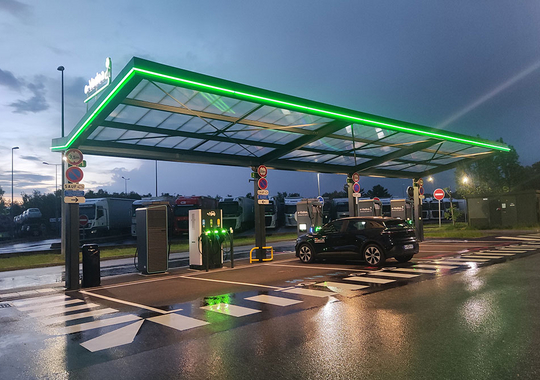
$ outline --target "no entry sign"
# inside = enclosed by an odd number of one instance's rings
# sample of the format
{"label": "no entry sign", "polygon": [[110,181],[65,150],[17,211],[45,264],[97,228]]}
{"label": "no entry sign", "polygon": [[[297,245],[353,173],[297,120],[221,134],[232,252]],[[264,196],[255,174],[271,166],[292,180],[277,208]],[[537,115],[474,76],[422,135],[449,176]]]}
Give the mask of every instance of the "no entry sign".
{"label": "no entry sign", "polygon": [[434,191],[433,196],[436,200],[440,200],[439,201],[443,199],[445,195],[445,193],[443,189],[442,189],[439,188]]}
{"label": "no entry sign", "polygon": [[86,226],[89,220],[88,216],[84,214],[81,214],[79,218],[79,223],[82,227]]}

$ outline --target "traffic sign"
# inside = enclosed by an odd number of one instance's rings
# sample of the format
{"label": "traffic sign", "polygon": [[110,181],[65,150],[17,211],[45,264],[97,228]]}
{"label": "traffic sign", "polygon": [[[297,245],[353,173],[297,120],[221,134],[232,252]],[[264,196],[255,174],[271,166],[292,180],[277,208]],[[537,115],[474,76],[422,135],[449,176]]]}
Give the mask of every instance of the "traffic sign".
{"label": "traffic sign", "polygon": [[67,197],[84,197],[84,191],[80,190],[65,190],[64,192],[64,196]]}
{"label": "traffic sign", "polygon": [[419,179],[418,179],[417,183],[419,187],[422,187],[424,182],[422,178],[421,178]]}
{"label": "traffic sign", "polygon": [[65,184],[64,185],[64,190],[83,190],[85,189],[85,185],[80,183],[67,183]]}
{"label": "traffic sign", "polygon": [[423,186],[420,186],[419,189],[419,193],[420,195],[424,195],[424,190]]}
{"label": "traffic sign", "polygon": [[267,173],[267,167],[263,165],[260,165],[257,170],[257,174],[258,173],[260,177],[266,177]]}
{"label": "traffic sign", "polygon": [[83,214],[79,216],[79,222],[80,226],[84,227],[87,223],[88,224],[89,219],[87,215]]}
{"label": "traffic sign", "polygon": [[70,182],[75,183],[79,183],[83,178],[83,172],[79,167],[73,166],[67,169],[65,173],[66,179]]}
{"label": "traffic sign", "polygon": [[353,182],[359,182],[360,176],[356,171],[354,174],[353,172],[352,178]]}
{"label": "traffic sign", "polygon": [[439,201],[443,199],[445,195],[445,193],[443,189],[438,188],[434,191],[433,196],[434,198]]}
{"label": "traffic sign", "polygon": [[77,149],[69,149],[65,154],[66,162],[70,165],[76,166],[82,163],[83,161],[83,155],[81,151]]}
{"label": "traffic sign", "polygon": [[64,197],[64,203],[85,203],[85,198],[83,197]]}
{"label": "traffic sign", "polygon": [[352,193],[353,197],[361,197],[361,193],[353,193],[353,195]]}
{"label": "traffic sign", "polygon": [[266,190],[268,186],[268,182],[266,178],[260,178],[258,181],[258,185],[259,189],[264,190]]}
{"label": "traffic sign", "polygon": [[324,198],[322,196],[318,196],[317,199],[321,205],[324,205]]}
{"label": "traffic sign", "polygon": [[269,196],[267,195],[258,195],[257,198],[260,199],[269,199]]}
{"label": "traffic sign", "polygon": [[257,190],[257,194],[260,195],[269,195],[269,190]]}
{"label": "traffic sign", "polygon": [[353,192],[355,193],[359,193],[361,189],[359,183],[357,182],[356,181],[353,185]]}
{"label": "traffic sign", "polygon": [[265,204],[263,205],[269,204],[269,200],[267,199],[258,199],[258,204]]}

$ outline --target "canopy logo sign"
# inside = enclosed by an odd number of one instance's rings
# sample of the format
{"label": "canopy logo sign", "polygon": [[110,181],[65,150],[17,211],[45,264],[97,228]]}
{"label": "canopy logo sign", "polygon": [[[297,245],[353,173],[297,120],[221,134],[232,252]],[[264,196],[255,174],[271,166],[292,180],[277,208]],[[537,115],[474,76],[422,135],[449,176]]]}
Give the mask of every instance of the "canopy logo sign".
{"label": "canopy logo sign", "polygon": [[106,60],[106,70],[96,73],[95,77],[89,80],[88,85],[85,85],[84,92],[87,96],[87,98],[84,102],[86,103],[100,93],[111,83],[112,73],[112,61],[109,56]]}

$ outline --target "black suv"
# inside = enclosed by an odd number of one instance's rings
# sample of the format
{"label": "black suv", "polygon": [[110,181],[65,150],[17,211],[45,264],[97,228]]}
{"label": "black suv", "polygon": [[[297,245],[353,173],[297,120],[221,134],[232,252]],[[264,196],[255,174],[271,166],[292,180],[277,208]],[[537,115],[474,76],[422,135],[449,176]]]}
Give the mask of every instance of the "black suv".
{"label": "black suv", "polygon": [[381,217],[349,217],[335,220],[325,225],[317,232],[300,236],[296,242],[296,255],[303,263],[310,263],[319,258],[347,258],[360,259],[373,266],[382,266],[387,258],[393,257],[400,262],[408,262],[419,250],[419,245],[415,235],[414,228],[405,221],[397,218]]}

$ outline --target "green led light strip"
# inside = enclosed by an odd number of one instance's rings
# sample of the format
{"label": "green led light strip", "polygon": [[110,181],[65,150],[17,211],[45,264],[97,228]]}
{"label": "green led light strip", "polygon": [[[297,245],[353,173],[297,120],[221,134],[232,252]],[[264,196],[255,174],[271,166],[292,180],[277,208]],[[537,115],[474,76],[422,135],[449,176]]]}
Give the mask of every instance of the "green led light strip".
{"label": "green led light strip", "polygon": [[421,130],[377,121],[349,115],[339,113],[284,101],[242,92],[172,76],[134,67],[130,70],[111,92],[108,96],[103,99],[100,104],[64,146],[58,146],[50,148],[53,150],[65,150],[73,143],[90,124],[100,112],[129,80],[134,76],[135,72],[145,75],[165,79],[176,82],[184,83],[209,90],[213,90],[222,93],[231,94],[245,98],[258,100],[274,104],[312,112],[338,118],[399,131],[467,144],[508,152],[510,148],[493,144],[448,135],[440,133]]}

